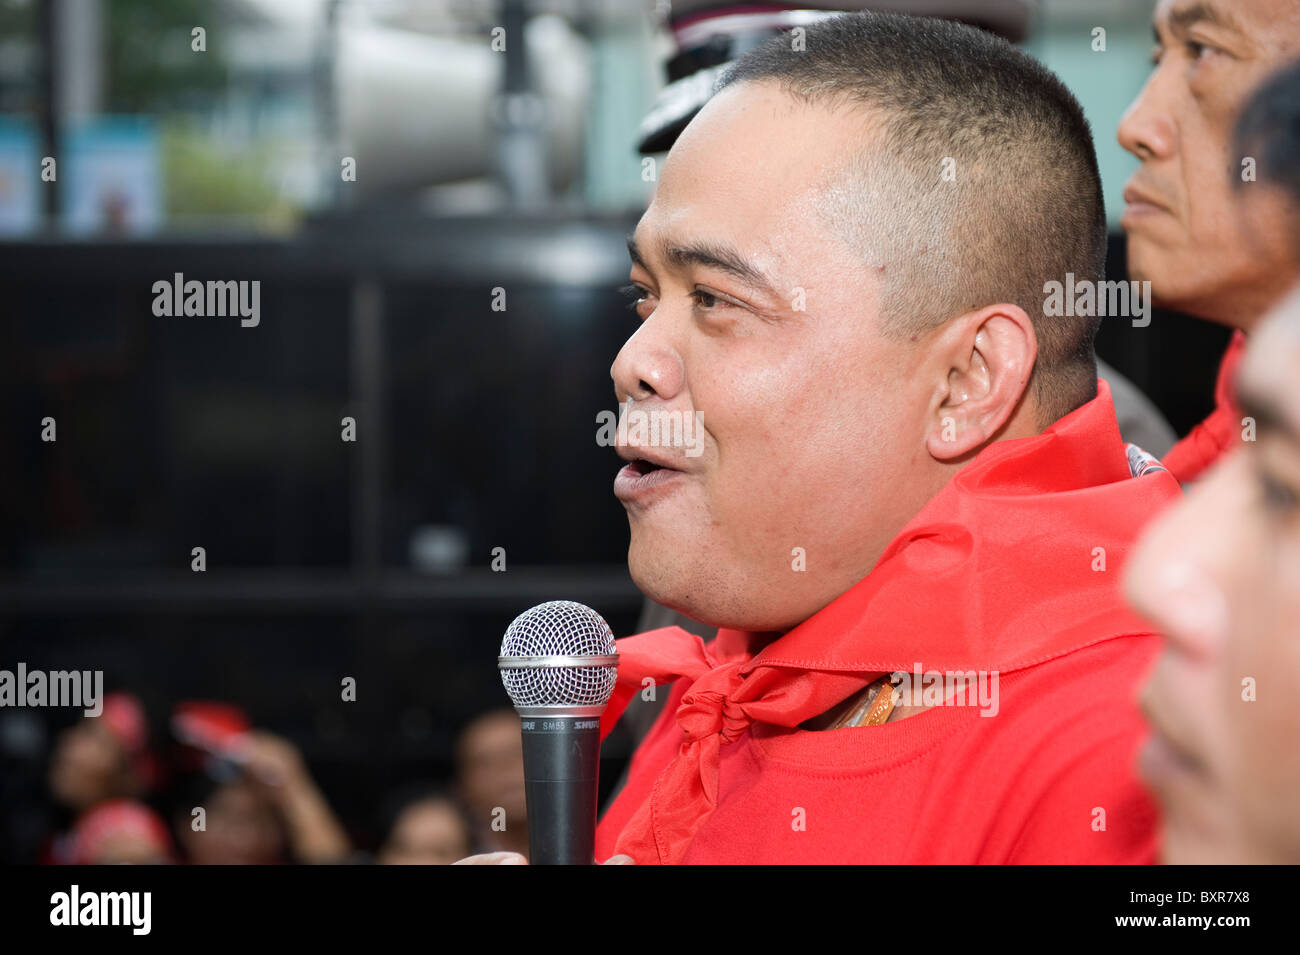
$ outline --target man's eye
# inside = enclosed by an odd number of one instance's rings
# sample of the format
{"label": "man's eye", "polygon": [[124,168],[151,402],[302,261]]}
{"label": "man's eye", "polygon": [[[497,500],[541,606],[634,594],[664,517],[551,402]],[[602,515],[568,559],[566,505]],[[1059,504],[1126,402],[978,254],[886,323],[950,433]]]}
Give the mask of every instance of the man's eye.
{"label": "man's eye", "polygon": [[708,310],[716,308],[720,305],[729,307],[730,303],[707,291],[700,289],[696,289],[690,293],[690,297],[694,299],[701,308]]}
{"label": "man's eye", "polygon": [[[705,310],[714,310],[720,307],[731,307],[732,303],[712,293],[702,289],[697,289],[689,293],[688,297],[695,301],[698,307]],[[631,284],[618,288],[618,292],[630,299],[625,306],[629,311],[637,312],[639,308],[651,294],[638,285]]]}
{"label": "man's eye", "polygon": [[1184,46],[1189,56],[1194,62],[1204,59],[1206,54],[1214,50],[1214,48],[1202,43],[1192,40],[1188,40],[1184,42]]}
{"label": "man's eye", "polygon": [[1280,517],[1289,517],[1300,510],[1300,498],[1294,490],[1279,481],[1265,471],[1258,471],[1257,480],[1262,502],[1266,510]]}
{"label": "man's eye", "polygon": [[639,286],[634,284],[619,287],[618,292],[630,299],[625,307],[630,311],[636,312],[639,306],[645,299],[646,292]]}

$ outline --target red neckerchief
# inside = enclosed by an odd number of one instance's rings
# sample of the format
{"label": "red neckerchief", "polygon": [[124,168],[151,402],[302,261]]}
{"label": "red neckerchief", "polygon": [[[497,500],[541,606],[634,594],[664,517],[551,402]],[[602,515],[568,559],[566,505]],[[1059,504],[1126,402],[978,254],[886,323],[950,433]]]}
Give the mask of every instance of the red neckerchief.
{"label": "red neckerchief", "polygon": [[605,735],[649,677],[661,688],[680,677],[693,681],[675,714],[684,735],[680,750],[617,839],[615,850],[642,862],[676,863],[717,803],[719,748],[741,737],[755,721],[791,728],[825,712],[867,686],[881,672],[911,671],[918,661],[925,669],[1007,671],[1028,667],[1114,637],[1151,631],[1122,602],[1118,572],[1142,524],[1180,492],[1174,478],[1162,471],[1131,479],[1108,385],[1099,380],[1099,396],[1036,436],[998,442],[986,448],[920,511],[883,552],[873,572],[814,615],[754,654],[755,635],[723,628],[711,644],[675,626],[618,640],[619,682],[601,723]]}
{"label": "red neckerchief", "polygon": [[1234,402],[1233,385],[1237,369],[1245,352],[1246,339],[1242,330],[1236,330],[1222,358],[1216,384],[1216,409],[1169,451],[1162,462],[1182,485],[1195,480],[1206,470],[1229,448],[1240,443],[1242,413]]}

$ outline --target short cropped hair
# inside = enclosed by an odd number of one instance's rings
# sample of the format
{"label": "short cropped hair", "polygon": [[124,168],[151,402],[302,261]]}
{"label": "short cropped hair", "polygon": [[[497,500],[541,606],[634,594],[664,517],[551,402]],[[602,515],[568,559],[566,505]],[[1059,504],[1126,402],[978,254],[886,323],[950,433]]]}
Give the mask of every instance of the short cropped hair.
{"label": "short cropped hair", "polygon": [[886,331],[914,337],[958,315],[996,303],[1020,305],[1033,322],[1039,350],[1032,381],[1041,423],[1050,423],[1096,396],[1095,338],[1100,318],[1046,316],[1046,282],[1103,280],[1107,237],[1104,201],[1090,127],[1076,98],[1048,68],[999,37],[952,21],[863,11],[834,17],[806,26],[801,50],[788,33],[774,37],[740,57],[715,82],[715,92],[742,82],[770,81],[800,103],[861,107],[878,118],[883,135],[865,142],[849,162],[828,170],[820,215],[882,274],[882,308]]}

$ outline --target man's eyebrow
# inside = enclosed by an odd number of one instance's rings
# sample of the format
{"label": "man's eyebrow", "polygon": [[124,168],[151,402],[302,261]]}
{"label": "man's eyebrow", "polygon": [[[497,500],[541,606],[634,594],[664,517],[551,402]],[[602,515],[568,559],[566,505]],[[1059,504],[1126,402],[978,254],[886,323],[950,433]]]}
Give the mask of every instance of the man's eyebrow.
{"label": "man's eyebrow", "polygon": [[[682,269],[692,265],[715,268],[732,276],[753,289],[775,296],[777,287],[765,274],[753,266],[733,247],[724,243],[699,241],[680,245],[668,245],[663,248],[663,257],[673,268]],[[634,235],[628,235],[627,240],[628,252],[633,262],[650,271],[638,248]]]}
{"label": "man's eyebrow", "polygon": [[1249,385],[1243,388],[1240,383],[1234,388],[1234,400],[1244,415],[1254,420],[1257,430],[1281,432],[1294,442],[1300,445],[1300,426],[1292,419],[1268,397],[1252,391]]}
{"label": "man's eyebrow", "polygon": [[[1168,16],[1168,26],[1171,32],[1180,35],[1186,34],[1193,26],[1204,23],[1218,27],[1239,34],[1243,33],[1240,26],[1230,13],[1216,5],[1201,0],[1194,3],[1171,10]],[[1159,36],[1157,31],[1157,41]]]}

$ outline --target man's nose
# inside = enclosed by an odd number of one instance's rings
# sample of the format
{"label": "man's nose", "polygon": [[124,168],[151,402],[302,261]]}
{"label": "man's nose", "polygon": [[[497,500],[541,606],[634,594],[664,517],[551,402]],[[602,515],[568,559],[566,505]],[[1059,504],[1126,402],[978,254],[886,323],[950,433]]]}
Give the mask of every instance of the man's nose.
{"label": "man's nose", "polygon": [[1173,648],[1202,660],[1215,654],[1227,635],[1229,623],[1229,573],[1237,543],[1233,537],[1249,524],[1241,503],[1245,478],[1240,453],[1217,467],[1144,534],[1125,573],[1125,587],[1131,604],[1164,634]]}
{"label": "man's nose", "polygon": [[1171,94],[1159,67],[1126,111],[1118,127],[1117,139],[1123,148],[1144,161],[1169,157],[1174,153],[1176,146],[1176,129],[1172,114]]}
{"label": "man's nose", "polygon": [[682,389],[684,381],[684,365],[680,352],[668,333],[665,322],[656,323],[657,315],[651,315],[621,348],[611,367],[610,373],[614,383],[617,399],[621,402],[630,397],[638,401],[653,397],[669,401]]}

